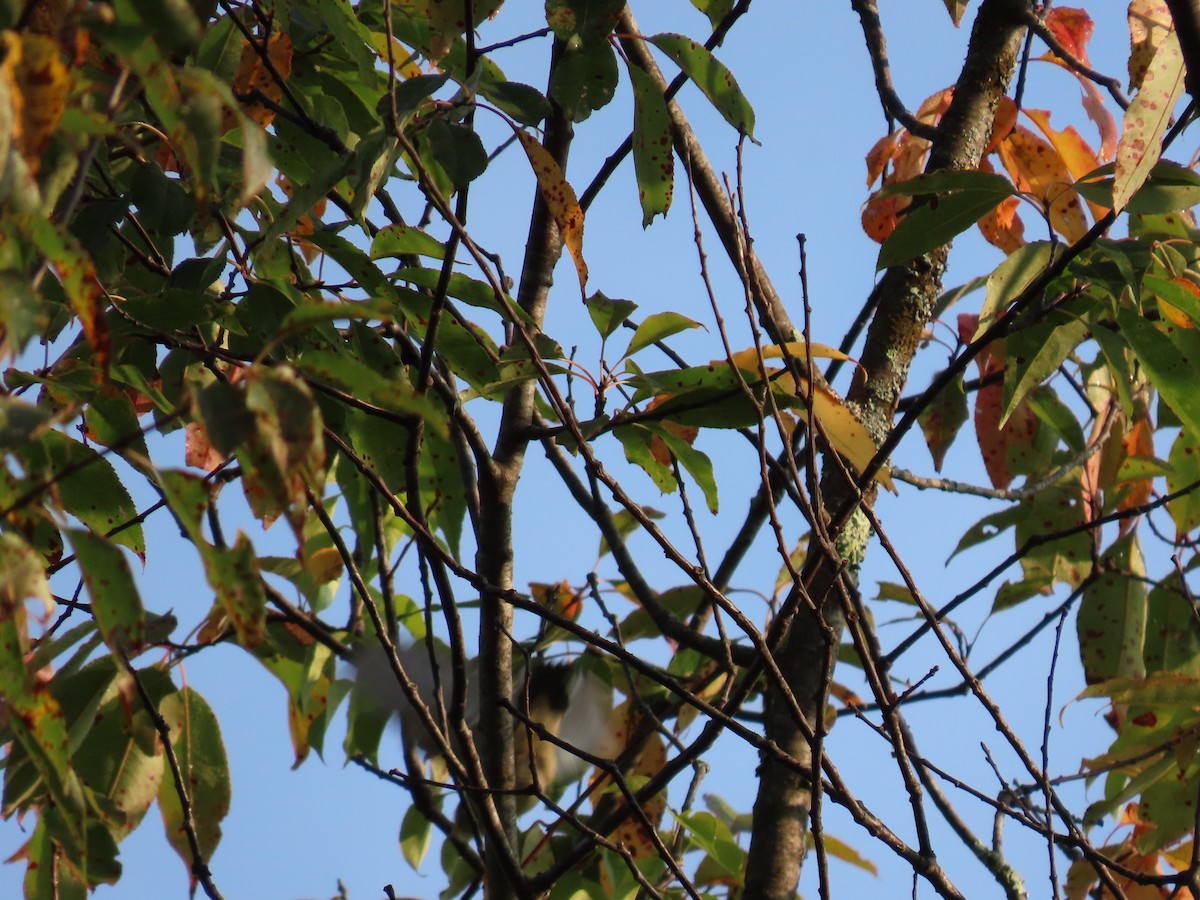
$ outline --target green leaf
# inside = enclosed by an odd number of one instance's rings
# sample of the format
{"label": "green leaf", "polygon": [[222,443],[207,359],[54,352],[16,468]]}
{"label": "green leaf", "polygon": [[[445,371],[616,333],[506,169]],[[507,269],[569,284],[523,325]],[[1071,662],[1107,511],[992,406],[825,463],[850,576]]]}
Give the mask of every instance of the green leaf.
{"label": "green leaf", "polygon": [[881,246],[876,266],[877,272],[903,263],[949,243],[953,238],[974,224],[1004,198],[993,191],[964,190],[941,197],[910,212],[902,218],[896,228]]}
{"label": "green leaf", "polygon": [[629,425],[615,428],[612,433],[622,444],[628,461],[643,470],[663,493],[673,493],[679,488],[670,468],[657,460],[651,448],[654,432],[642,425]]}
{"label": "green leaf", "polygon": [[1124,676],[1140,677],[1145,674],[1142,653],[1143,643],[1147,634],[1147,589],[1143,579],[1145,575],[1144,563],[1135,535],[1129,534],[1104,554],[1110,565],[1100,577],[1089,584],[1083,594],[1076,623],[1081,658],[1088,683]]}
{"label": "green leaf", "polygon": [[1042,241],[1022,246],[1009,255],[992,273],[987,280],[987,292],[980,313],[978,326],[972,340],[977,338],[992,325],[995,321],[1047,267],[1053,258],[1054,247],[1050,242]]}
{"label": "green leaf", "polygon": [[[1176,163],[1160,160],[1151,170],[1144,184],[1129,200],[1125,208],[1132,215],[1166,215],[1188,209],[1200,203],[1200,177],[1189,169]],[[1113,208],[1114,164],[1110,163],[1095,170],[1077,181],[1074,186],[1075,190],[1088,201],[1107,208]]]}
{"label": "green leaf", "polygon": [[591,319],[602,339],[607,339],[630,317],[637,308],[637,304],[632,301],[619,299],[611,299],[598,291],[584,301]]}
{"label": "green leaf", "polygon": [[947,452],[968,417],[968,406],[962,380],[959,376],[946,386],[920,415],[918,420],[933,460],[935,470],[940,472]]}
{"label": "green leaf", "polygon": [[[441,119],[431,121],[421,136],[427,141],[428,153],[423,156],[423,161],[429,168],[439,170],[453,190],[461,190],[485,171],[488,163],[488,156],[480,138],[473,129],[462,125],[448,123]],[[442,191],[448,196],[451,191]]]}
{"label": "green leaf", "polygon": [[23,884],[25,900],[85,900],[88,896],[88,887],[80,878],[63,852],[63,848],[52,838],[48,823],[39,819],[31,837],[23,852],[28,863]]}
{"label": "green leaf", "polygon": [[519,123],[529,127],[535,127],[549,115],[551,107],[547,98],[537,89],[529,85],[517,82],[502,81],[497,82],[481,84],[479,93],[503,112]]}
{"label": "green leaf", "polygon": [[1005,356],[1008,363],[1004,375],[1004,408],[1000,423],[1002,428],[1019,404],[1041,383],[1055,373],[1064,360],[1087,335],[1088,328],[1085,322],[1065,314],[1056,314],[1032,326],[1018,330],[1007,338]]}
{"label": "green leaf", "polygon": [[753,109],[741,91],[732,73],[703,46],[683,35],[664,33],[647,38],[676,63],[687,76],[696,84],[727,122],[742,134],[753,139],[755,117]]}
{"label": "green leaf", "polygon": [[[641,521],[626,509],[621,509],[612,517],[618,533],[623,538],[627,537],[641,527]],[[651,507],[643,506],[639,509],[645,517],[651,520],[656,521],[664,519],[667,514]],[[607,540],[602,537],[599,545],[598,556],[604,557],[610,550]]]}
{"label": "green leaf", "polygon": [[42,426],[51,419],[50,411],[25,402],[15,397],[7,395],[0,395],[0,452],[11,451],[30,441]]}
{"label": "green leaf", "polygon": [[926,174],[921,174],[906,180],[887,184],[878,193],[877,197],[901,196],[944,195],[963,191],[995,195],[997,203],[1017,193],[1012,183],[1005,177],[992,173],[977,171],[945,170]]}
{"label": "green leaf", "polygon": [[659,213],[665,216],[671,205],[675,162],[667,104],[661,92],[650,75],[630,62],[628,68],[634,93],[633,157],[643,217],[643,228],[647,227]]}
{"label": "green leaf", "polygon": [[[95,533],[104,535],[133,519],[137,515],[132,500],[109,462],[95,451],[57,431],[48,431],[35,443],[26,445],[18,454],[29,471],[38,473],[38,477],[53,481],[63,508]],[[111,540],[132,550],[142,559],[145,554],[145,542],[141,524],[135,524],[111,535]],[[70,466],[72,474],[60,476]]]}
{"label": "green leaf", "polygon": [[737,843],[727,824],[709,812],[699,811],[692,813],[677,813],[676,818],[686,829],[693,840],[734,879],[741,879],[746,861],[746,852]]}
{"label": "green leaf", "polygon": [[[190,687],[165,696],[159,706],[159,713],[171,728],[171,739],[183,778],[183,787],[189,799],[200,852],[205,860],[210,860],[221,839],[221,823],[229,811],[231,787],[227,757],[217,720],[207,702]],[[176,785],[172,778],[164,778],[159,789],[158,800],[168,840],[191,874],[193,858],[183,826],[183,813]]]}
{"label": "green leaf", "polygon": [[1057,395],[1052,389],[1044,386],[1031,391],[1026,398],[1028,404],[1039,420],[1055,432],[1073,453],[1081,453],[1085,447],[1085,439],[1079,421],[1071,410]]}
{"label": "green leaf", "polygon": [[144,610],[126,558],[114,544],[88,531],[69,529],[67,534],[78,563],[92,603],[92,611],[105,642],[115,651],[134,654],[143,647],[145,635]]}
{"label": "green leaf", "polygon": [[1152,275],[1146,275],[1142,281],[1143,297],[1148,293],[1184,313],[1191,319],[1193,323],[1200,324],[1200,300],[1197,295],[1176,281]]}
{"label": "green leaf", "polygon": [[[1172,444],[1168,459],[1171,469],[1166,478],[1168,492],[1174,493],[1200,482],[1200,440],[1191,428],[1183,428]],[[1189,534],[1200,525],[1200,490],[1194,490],[1169,502],[1168,509],[1177,529],[1177,533],[1181,538]]]}
{"label": "green leaf", "polygon": [[614,29],[624,5],[624,0],[545,0],[545,20],[557,37],[568,43],[572,42],[590,44],[605,42]]}
{"label": "green leaf", "polygon": [[370,256],[371,260],[417,255],[438,259],[445,259],[445,246],[427,233],[415,227],[401,224],[395,224],[382,229],[377,233],[371,244]]}
{"label": "green leaf", "polygon": [[560,106],[567,117],[574,122],[583,122],[594,111],[606,106],[615,95],[619,74],[615,50],[606,42],[593,43],[568,44],[553,72],[549,87],[550,98]]}
{"label": "green leaf", "polygon": [[1173,575],[1151,590],[1147,604],[1146,638],[1143,650],[1144,670],[1148,672],[1169,672],[1191,678],[1200,678],[1200,630],[1197,626],[1193,602],[1183,589],[1177,575]]}
{"label": "green leaf", "polygon": [[675,312],[663,312],[650,315],[637,327],[622,358],[631,356],[650,345],[686,330],[701,327],[699,322]]}
{"label": "green leaf", "polygon": [[[1152,382],[1172,409],[1193,433],[1200,434],[1200,392],[1195,391],[1196,367],[1200,360],[1200,356],[1182,352],[1169,337],[1135,311],[1123,307],[1117,314],[1117,323]],[[1194,345],[1200,342],[1193,330],[1183,334],[1181,329],[1176,329],[1175,334],[1181,343],[1186,342]]]}
{"label": "green leaf", "polygon": [[400,847],[402,855],[414,870],[418,870],[431,845],[432,827],[430,822],[416,805],[411,805],[405,814],[400,827]]}
{"label": "green leaf", "polygon": [[239,532],[232,548],[205,546],[201,550],[207,578],[216,593],[218,604],[223,608],[235,630],[240,644],[247,648],[254,648],[262,641],[266,610],[266,597],[262,583],[256,554],[253,545],[245,534]]}
{"label": "green leaf", "polygon": [[697,450],[689,443],[658,423],[652,423],[646,427],[650,427],[665,444],[667,448],[683,467],[696,481],[703,491],[710,512],[716,516],[718,509],[718,492],[711,460],[706,454]]}
{"label": "green leaf", "polygon": [[707,16],[714,31],[722,20],[734,8],[734,0],[691,0],[693,5]]}

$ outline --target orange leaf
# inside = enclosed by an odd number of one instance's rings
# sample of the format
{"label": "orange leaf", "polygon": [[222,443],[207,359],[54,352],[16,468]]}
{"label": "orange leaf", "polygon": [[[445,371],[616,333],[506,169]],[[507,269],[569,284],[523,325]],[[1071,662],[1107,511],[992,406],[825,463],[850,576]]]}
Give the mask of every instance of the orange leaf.
{"label": "orange leaf", "polygon": [[1017,110],[1015,102],[1007,97],[1002,97],[996,113],[988,143],[984,151],[984,156],[989,155],[997,149],[1001,141],[1008,136],[1016,125],[1017,117]]}
{"label": "orange leaf", "polygon": [[1078,195],[1071,186],[1074,182],[1063,159],[1052,145],[1023,126],[1018,126],[1001,143],[999,149],[1001,160],[1019,190],[1041,200],[1049,211],[1051,226],[1071,242],[1080,239],[1089,229]]}
{"label": "orange leaf", "polygon": [[[1016,197],[1007,197],[996,207],[979,220],[978,226],[985,239],[1008,255],[1026,244],[1023,221],[1019,215],[1020,200]],[[980,171],[994,173],[994,168],[987,159],[981,159],[979,166]]]}
{"label": "orange leaf", "polygon": [[537,180],[540,193],[559,229],[568,252],[571,256],[578,275],[582,295],[585,291],[588,274],[588,268],[582,253],[584,225],[584,215],[574,191],[557,162],[535,137],[520,129],[513,128],[527,155]]}
{"label": "orange leaf", "polygon": [[1096,125],[1101,141],[1098,157],[1100,161],[1105,162],[1112,160],[1115,154],[1118,138],[1118,133],[1115,119],[1107,107],[1096,85],[1085,77],[1077,75],[1084,93],[1082,104],[1090,120]]}
{"label": "orange leaf", "polygon": [[1046,26],[1063,47],[1077,59],[1090,65],[1087,53],[1087,45],[1094,31],[1094,22],[1084,9],[1064,7],[1054,7],[1045,19]]}
{"label": "orange leaf", "polygon": [[[1147,412],[1143,410],[1131,426],[1125,432],[1121,439],[1124,459],[1135,458],[1154,459],[1153,428]],[[1150,500],[1152,493],[1152,478],[1143,478],[1132,482],[1131,487],[1118,504],[1118,510],[1125,510],[1143,505]],[[1126,518],[1120,522],[1120,534],[1124,534],[1134,525],[1136,520],[1132,518]]]}
{"label": "orange leaf", "polygon": [[881,198],[877,196],[870,198],[864,206],[861,218],[863,230],[872,240],[881,243],[889,237],[898,225],[900,213],[910,205],[912,198],[895,195]]}
{"label": "orange leaf", "polygon": [[212,472],[225,461],[225,457],[211,445],[210,437],[202,423],[192,422],[186,426],[185,451],[185,464],[201,469],[207,472]]}
{"label": "orange leaf", "polygon": [[[1032,447],[1039,427],[1037,416],[1025,401],[1019,403],[1002,428],[1000,423],[1004,407],[1004,390],[1002,384],[991,384],[980,389],[976,394],[974,419],[977,437],[986,471],[994,487],[1003,490],[1010,485],[1014,477],[1010,469],[1010,458]],[[976,360],[982,378],[1004,369],[1004,341],[995,341]],[[969,341],[978,329],[978,314],[960,314],[958,318],[959,335],[962,340]]]}
{"label": "orange leaf", "polygon": [[868,171],[867,184],[868,188],[881,178],[888,163],[895,158],[901,147],[900,139],[908,132],[901,130],[886,135],[875,144],[865,157]]}
{"label": "orange leaf", "polygon": [[978,226],[985,239],[991,244],[1002,250],[1006,255],[1025,245],[1023,222],[1018,214],[1020,203],[1017,197],[1008,197],[978,221]]}
{"label": "orange leaf", "polygon": [[[273,103],[278,104],[282,97],[282,85],[290,77],[292,65],[293,47],[290,37],[284,33],[272,35],[267,44],[267,57],[270,67],[263,61],[258,49],[248,41],[244,43],[238,69],[232,84],[233,93],[241,102],[246,115],[264,128],[275,119],[275,110],[257,100],[255,95],[260,94]],[[227,111],[225,121],[226,128],[231,128],[237,123],[232,113]]]}
{"label": "orange leaf", "polygon": [[[1049,125],[1050,112],[1045,110],[1025,109],[1025,113],[1034,123],[1058,153],[1073,181],[1077,180],[1094,171],[1100,164],[1097,155],[1072,125],[1059,131]],[[1100,218],[1107,210],[1100,206],[1089,204],[1093,217]]]}

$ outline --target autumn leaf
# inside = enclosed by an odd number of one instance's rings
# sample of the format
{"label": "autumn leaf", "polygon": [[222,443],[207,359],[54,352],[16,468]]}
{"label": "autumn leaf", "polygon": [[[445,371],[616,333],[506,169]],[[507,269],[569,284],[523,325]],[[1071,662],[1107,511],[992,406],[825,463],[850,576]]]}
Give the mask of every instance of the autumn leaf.
{"label": "autumn leaf", "polygon": [[[1013,460],[1032,447],[1038,430],[1038,418],[1027,402],[1023,401],[1004,419],[1004,389],[1002,383],[984,385],[976,394],[974,418],[977,438],[985,467],[992,485],[1002,491],[1010,485],[1015,475],[1011,467]],[[1004,341],[996,341],[975,359],[982,379],[1004,370]],[[960,338],[966,342],[970,342],[978,327],[978,315],[964,313],[957,318]]]}
{"label": "autumn leaf", "polygon": [[1171,15],[1165,0],[1130,0],[1127,14],[1130,37],[1130,54],[1128,62],[1129,86],[1131,91],[1140,89],[1159,46],[1174,27]]}
{"label": "autumn leaf", "polygon": [[584,227],[584,215],[574,191],[557,162],[535,137],[514,126],[514,131],[526,153],[537,180],[539,191],[557,225],[577,271],[581,292],[585,296],[588,268],[583,256],[582,247]]}
{"label": "autumn leaf", "polygon": [[[760,348],[751,348],[731,355],[733,366],[756,377],[764,375],[778,388],[811,404],[812,412],[831,447],[849,462],[854,470],[861,473],[875,457],[878,447],[863,424],[842,400],[829,389],[819,385],[814,389],[803,376],[796,378],[782,369],[763,369],[759,360],[790,358],[803,367],[807,356],[853,361],[849,356],[833,348],[818,344],[806,345],[802,342],[791,342],[784,345],[771,345]],[[874,476],[887,490],[896,493],[887,465],[883,465]]]}
{"label": "autumn leaf", "polygon": [[999,150],[1001,160],[1018,190],[1032,195],[1043,203],[1048,210],[1052,228],[1073,243],[1087,233],[1088,223],[1078,195],[1072,187],[1073,179],[1067,165],[1054,146],[1023,126],[1018,126],[1000,143]]}
{"label": "autumn leaf", "polygon": [[[276,105],[282,100],[283,85],[291,75],[293,56],[293,46],[290,37],[283,32],[271,36],[267,43],[265,63],[258,47],[248,41],[244,43],[238,69],[232,84],[233,93],[242,104],[244,113],[264,128],[272,123],[276,114],[275,110],[258,99],[257,94]],[[226,129],[233,127],[236,121],[232,111],[226,111],[224,125]]]}
{"label": "autumn leaf", "polygon": [[[1050,143],[1059,156],[1072,180],[1076,181],[1091,173],[1101,165],[1097,155],[1072,125],[1058,131],[1050,125],[1050,111],[1026,108],[1025,113],[1034,123]],[[1095,204],[1089,204],[1093,217],[1099,218],[1108,210]]]}
{"label": "autumn leaf", "polygon": [[72,77],[61,57],[57,42],[48,36],[7,31],[2,35],[5,58],[0,70],[0,77],[11,99],[13,110],[12,138],[31,174],[36,175],[65,110],[68,95],[72,86]]}
{"label": "autumn leaf", "polygon": [[1065,7],[1054,7],[1045,18],[1045,25],[1068,53],[1081,62],[1090,65],[1086,46],[1094,33],[1094,22],[1084,9]]}

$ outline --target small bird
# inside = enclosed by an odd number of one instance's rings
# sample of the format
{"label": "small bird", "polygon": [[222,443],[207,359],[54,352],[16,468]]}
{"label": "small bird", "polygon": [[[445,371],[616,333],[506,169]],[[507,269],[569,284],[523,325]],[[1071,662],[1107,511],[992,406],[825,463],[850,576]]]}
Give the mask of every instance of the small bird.
{"label": "small bird", "polygon": [[[613,708],[612,688],[589,667],[578,660],[572,663],[533,662],[527,678],[522,667],[515,672],[513,706],[527,718],[553,736],[591,756],[612,757],[620,751],[609,724]],[[363,643],[353,653],[357,687],[377,703],[398,713],[405,747],[418,749],[427,759],[440,757],[443,743],[431,733],[424,720],[401,689],[385,653],[378,645]],[[577,779],[590,763],[552,742],[544,740],[519,717],[514,726],[515,788],[526,791],[535,784],[543,790]],[[399,663],[435,722],[450,735],[450,744],[457,745],[456,728],[442,720],[442,708],[449,714],[449,699],[453,694],[454,671],[449,648],[435,641],[432,650],[423,643],[406,644],[397,648]],[[478,658],[467,659],[464,669],[466,683],[465,722],[473,730],[479,722]]]}

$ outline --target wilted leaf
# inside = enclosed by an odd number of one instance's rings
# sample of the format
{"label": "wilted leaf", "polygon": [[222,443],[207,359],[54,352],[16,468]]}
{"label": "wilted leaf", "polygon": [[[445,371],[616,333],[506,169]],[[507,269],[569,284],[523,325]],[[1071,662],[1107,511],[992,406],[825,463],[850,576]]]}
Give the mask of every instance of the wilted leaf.
{"label": "wilted leaf", "polygon": [[[261,126],[266,127],[273,122],[276,114],[275,109],[283,97],[283,85],[290,78],[293,58],[293,44],[288,34],[280,32],[272,35],[267,41],[265,62],[259,48],[248,40],[244,42],[238,69],[232,84],[233,95],[241,102],[243,111],[248,117]],[[226,127],[232,127],[233,119],[227,114]],[[272,105],[266,105],[261,101],[265,98]]]}
{"label": "wilted leaf", "polygon": [[583,257],[582,248],[584,225],[584,215],[574,191],[557,162],[533,136],[519,129],[514,130],[529,159],[538,183],[539,191],[558,227],[566,247],[574,263],[579,279],[581,294],[585,291],[588,274],[587,265]]}
{"label": "wilted leaf", "polygon": [[969,0],[943,0],[944,3],[951,17],[953,23],[956,27],[960,26],[964,14]]}

